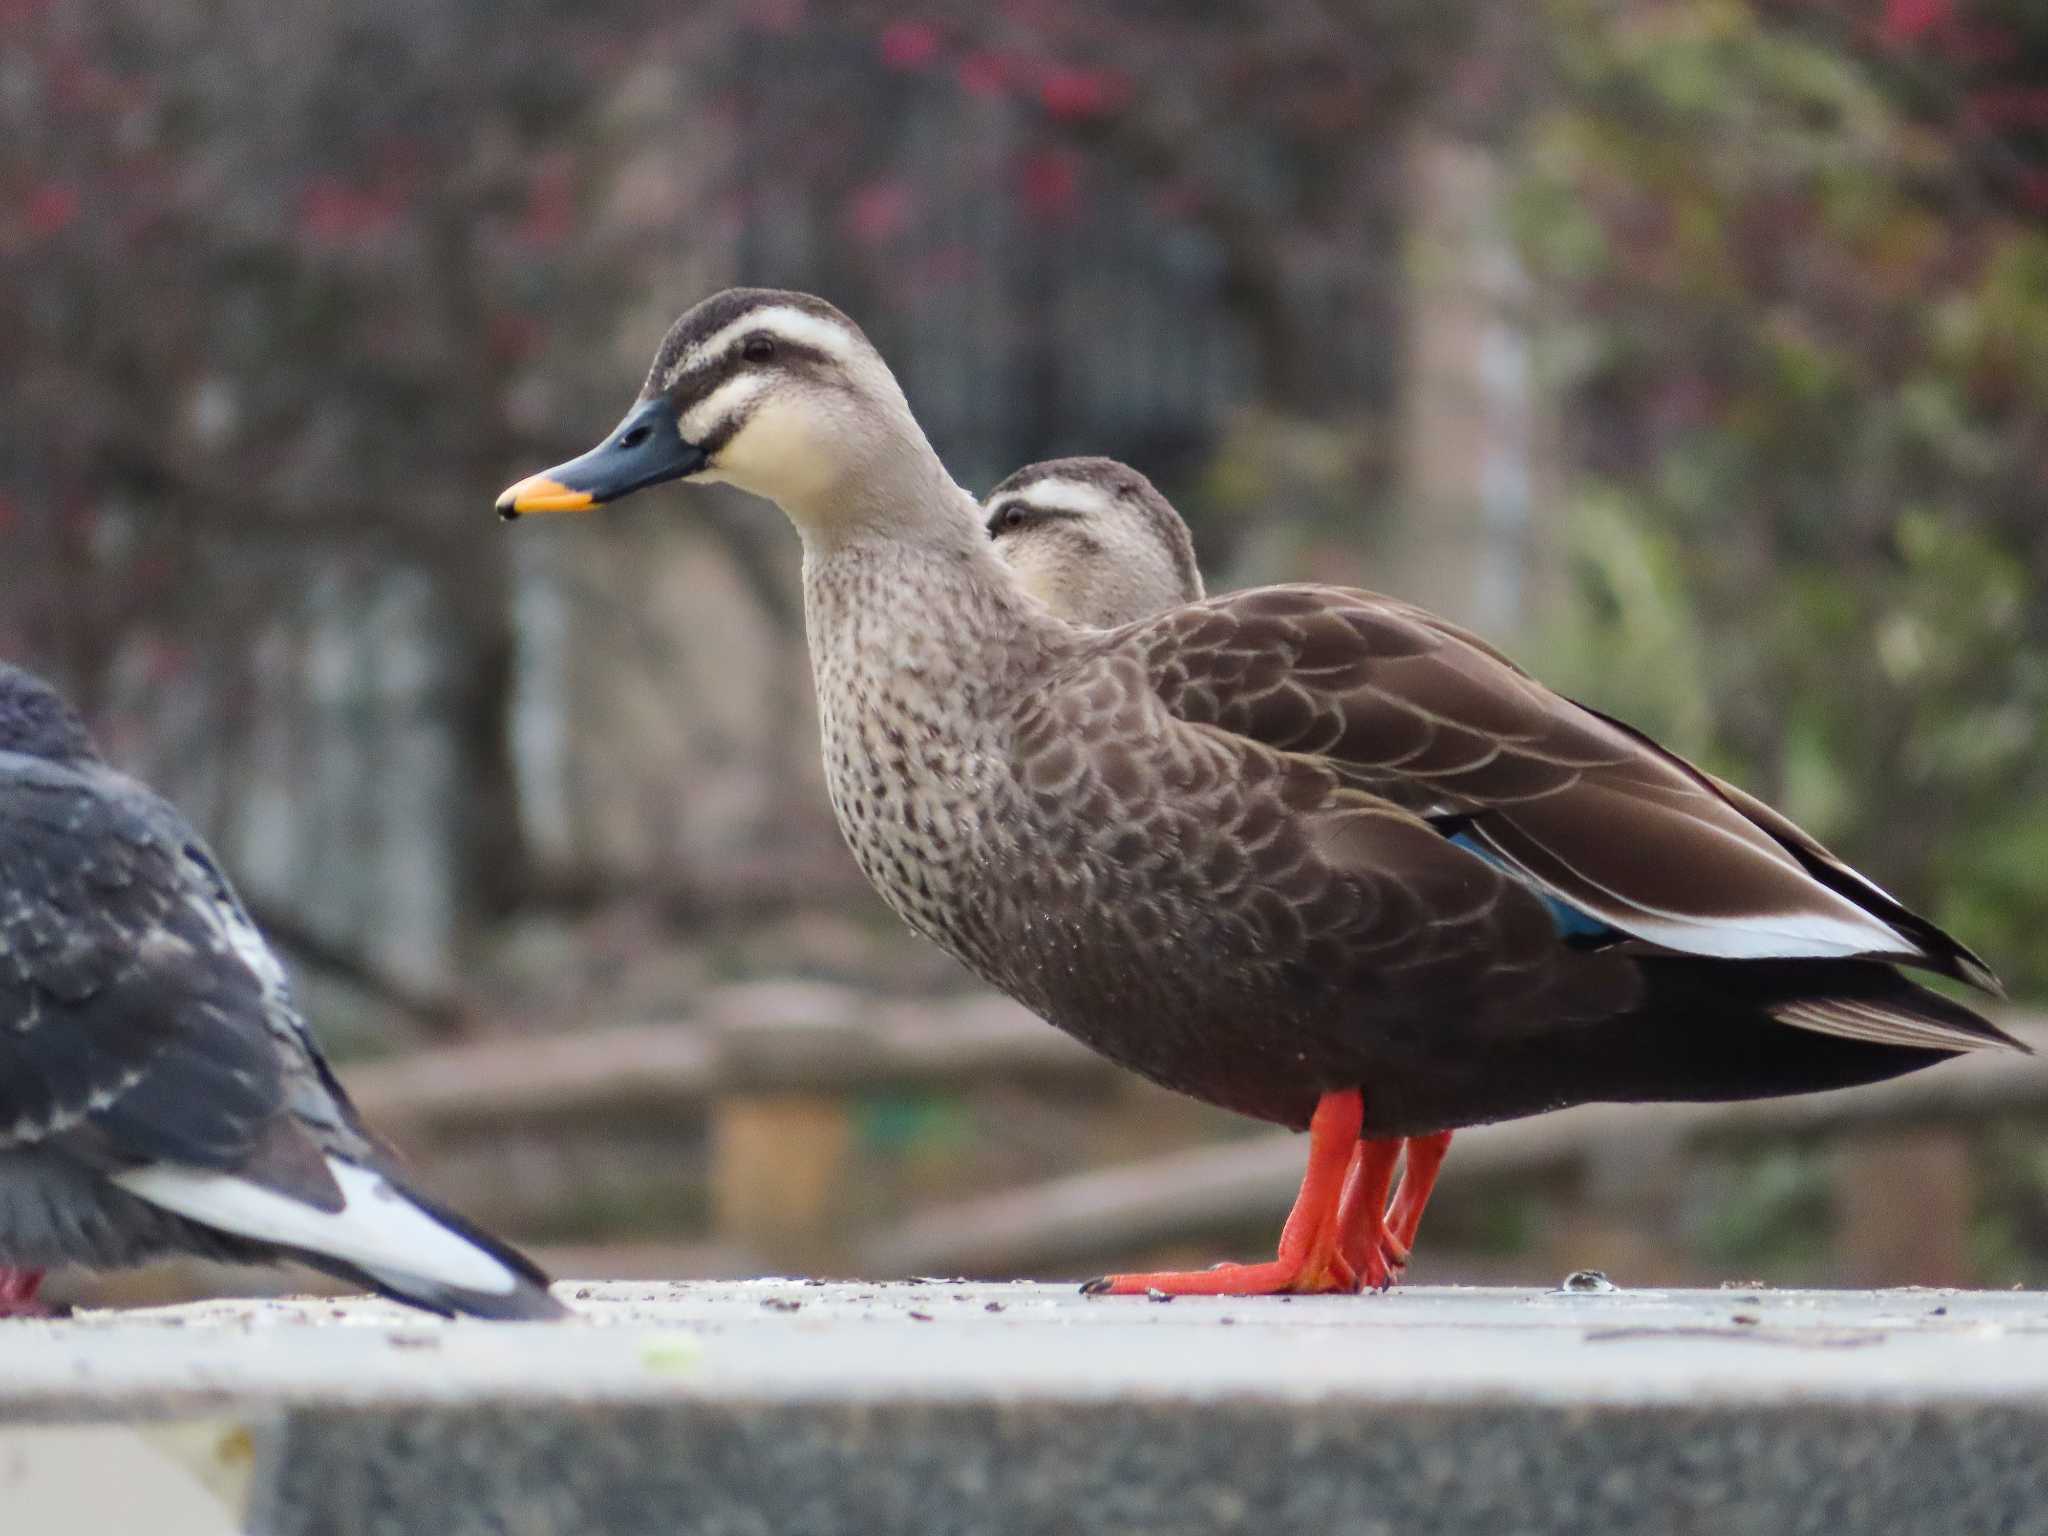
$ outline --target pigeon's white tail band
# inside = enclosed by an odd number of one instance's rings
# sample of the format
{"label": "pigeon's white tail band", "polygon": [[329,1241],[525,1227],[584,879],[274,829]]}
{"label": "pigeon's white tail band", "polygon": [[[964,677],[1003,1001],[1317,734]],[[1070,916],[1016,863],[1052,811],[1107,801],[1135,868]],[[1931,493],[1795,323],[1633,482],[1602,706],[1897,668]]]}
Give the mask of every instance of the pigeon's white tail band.
{"label": "pigeon's white tail band", "polygon": [[382,1176],[356,1164],[330,1157],[326,1162],[344,1196],[343,1209],[329,1213],[227,1173],[159,1163],[111,1175],[113,1182],[140,1198],[208,1226],[256,1240],[323,1254],[378,1274],[413,1277],[468,1291],[504,1296],[518,1288],[518,1277],[492,1256],[438,1222]]}

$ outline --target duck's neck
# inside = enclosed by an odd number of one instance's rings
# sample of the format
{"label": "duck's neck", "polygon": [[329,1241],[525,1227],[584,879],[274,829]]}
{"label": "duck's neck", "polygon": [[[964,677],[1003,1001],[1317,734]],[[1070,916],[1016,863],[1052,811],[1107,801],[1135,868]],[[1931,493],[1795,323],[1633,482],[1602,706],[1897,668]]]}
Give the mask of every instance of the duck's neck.
{"label": "duck's neck", "polygon": [[[1000,652],[1055,643],[1068,629],[1020,589],[988,539],[973,498],[953,481],[913,423],[896,440],[877,444],[878,451],[814,505],[784,506],[803,537],[806,625],[814,663],[822,669],[829,656],[860,672],[909,668],[921,675],[1000,678]],[[821,706],[830,706],[820,670]]]}
{"label": "duck's neck", "polygon": [[827,787],[843,834],[869,880],[912,927],[971,963],[978,950],[968,915],[976,909],[977,871],[988,868],[992,824],[987,808],[1004,792],[1018,702],[1043,681],[1060,651],[1080,637],[1017,587],[988,540],[972,500],[943,473],[934,455],[924,479],[899,478],[889,499],[840,508],[829,524],[794,517],[805,534],[804,582],[807,638],[814,673]]}

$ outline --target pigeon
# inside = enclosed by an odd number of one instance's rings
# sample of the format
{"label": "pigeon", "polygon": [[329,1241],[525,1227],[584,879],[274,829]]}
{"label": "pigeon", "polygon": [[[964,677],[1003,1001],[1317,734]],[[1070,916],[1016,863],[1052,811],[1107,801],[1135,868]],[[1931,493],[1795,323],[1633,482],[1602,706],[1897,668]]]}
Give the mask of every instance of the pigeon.
{"label": "pigeon", "polygon": [[521,1254],[411,1187],[394,1153],[367,1130],[311,1036],[282,968],[208,845],[170,803],[105,761],[79,716],[52,687],[22,668],[0,663],[0,1314],[38,1315],[41,1272],[63,1263],[114,1269],[178,1254],[251,1265],[293,1259],[429,1312],[504,1320],[564,1317],[542,1271]]}

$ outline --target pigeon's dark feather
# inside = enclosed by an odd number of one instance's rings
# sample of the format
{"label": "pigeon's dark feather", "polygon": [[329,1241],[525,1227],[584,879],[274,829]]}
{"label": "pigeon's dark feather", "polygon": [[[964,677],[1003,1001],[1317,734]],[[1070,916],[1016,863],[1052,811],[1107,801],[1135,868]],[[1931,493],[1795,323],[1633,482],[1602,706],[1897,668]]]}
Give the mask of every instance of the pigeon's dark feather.
{"label": "pigeon's dark feather", "polygon": [[182,845],[164,833],[162,803],[110,785],[104,769],[78,769],[0,753],[0,1147],[34,1145],[91,1117],[112,1146],[138,1161],[161,1159],[229,1168],[245,1157],[283,1103],[282,1073],[274,1042],[264,1022],[264,985],[234,950],[207,893],[195,886]]}
{"label": "pigeon's dark feather", "polygon": [[525,1257],[410,1190],[390,1151],[365,1131],[292,1002],[286,976],[203,841],[170,804],[102,762],[75,714],[37,678],[0,664],[0,1266],[124,1265],[175,1252],[250,1263],[292,1257],[428,1309],[510,1319],[560,1316],[540,1273]]}

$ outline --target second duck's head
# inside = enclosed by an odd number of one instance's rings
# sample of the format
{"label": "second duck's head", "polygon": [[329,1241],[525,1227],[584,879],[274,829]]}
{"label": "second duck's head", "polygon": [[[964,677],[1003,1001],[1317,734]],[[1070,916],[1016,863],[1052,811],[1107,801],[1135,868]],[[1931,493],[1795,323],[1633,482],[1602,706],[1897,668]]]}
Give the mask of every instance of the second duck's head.
{"label": "second duck's head", "polygon": [[1143,474],[1117,461],[1095,456],[1040,462],[1016,471],[991,491],[984,502],[988,533],[1021,584],[1068,622],[1101,628],[1115,627],[1166,608],[1201,599],[1205,591],[1188,528],[1175,509]]}
{"label": "second duck's head", "polygon": [[697,304],[670,327],[633,407],[603,443],[585,454],[512,485],[497,500],[500,516],[589,510],[672,479],[729,484],[775,501],[805,527],[844,506],[851,487],[873,487],[892,456],[931,456],[895,378],[857,325],[827,301],[805,294],[771,289],[730,289]]}

